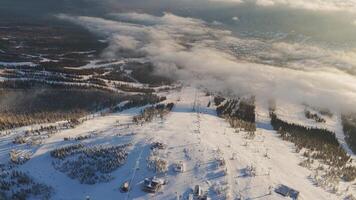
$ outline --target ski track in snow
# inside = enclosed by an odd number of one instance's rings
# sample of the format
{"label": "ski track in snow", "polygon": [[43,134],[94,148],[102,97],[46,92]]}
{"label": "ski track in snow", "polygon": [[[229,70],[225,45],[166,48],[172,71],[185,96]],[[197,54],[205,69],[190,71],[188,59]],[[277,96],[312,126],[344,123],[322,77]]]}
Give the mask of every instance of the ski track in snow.
{"label": "ski track in snow", "polygon": [[[49,138],[41,145],[33,149],[34,153],[29,161],[19,167],[24,171],[28,171],[38,181],[52,186],[56,191],[52,199],[61,200],[72,200],[85,199],[86,195],[93,199],[115,200],[120,199],[175,199],[178,194],[187,197],[187,195],[195,185],[200,185],[207,191],[212,199],[225,199],[213,192],[213,185],[225,186],[233,200],[238,196],[251,199],[286,199],[272,191],[269,195],[270,188],[278,184],[284,184],[300,191],[300,199],[308,200],[325,199],[338,199],[342,198],[313,185],[308,179],[310,171],[298,165],[303,160],[298,154],[294,153],[294,146],[290,143],[281,140],[269,124],[268,110],[257,106],[257,126],[256,137],[252,140],[244,138],[246,134],[242,131],[236,133],[225,120],[216,116],[215,109],[206,107],[211,98],[187,86],[180,91],[167,93],[167,102],[174,102],[175,106],[171,113],[162,119],[154,119],[153,122],[137,125],[132,125],[132,117],[138,114],[142,108],[129,109],[123,112],[97,117],[87,121],[75,128],[62,131]],[[71,179],[64,174],[54,169],[51,163],[52,159],[49,154],[51,150],[76,141],[63,141],[63,137],[73,137],[90,133],[94,131],[99,133],[97,137],[82,141],[91,144],[110,144],[114,145],[132,143],[126,163],[111,174],[116,178],[110,182],[91,185],[80,184],[77,180]],[[162,141],[168,147],[160,153],[169,163],[170,169],[164,177],[168,182],[161,191],[155,194],[147,194],[141,190],[141,184],[144,178],[156,175],[147,169],[146,160],[150,152],[150,144],[155,141]],[[5,156],[10,151],[9,144],[10,140],[3,140],[0,144],[0,159],[5,160]],[[172,171],[171,164],[180,160],[184,161],[186,168],[184,173],[176,173]],[[242,177],[241,171],[249,165],[255,166],[257,175],[253,177]],[[122,183],[131,180],[131,189],[129,193],[120,193],[119,188]],[[226,167],[217,168],[215,160],[216,157],[223,157],[226,162]],[[225,168],[227,172],[226,177],[220,174]],[[236,153],[236,159],[231,160],[233,153]]]}

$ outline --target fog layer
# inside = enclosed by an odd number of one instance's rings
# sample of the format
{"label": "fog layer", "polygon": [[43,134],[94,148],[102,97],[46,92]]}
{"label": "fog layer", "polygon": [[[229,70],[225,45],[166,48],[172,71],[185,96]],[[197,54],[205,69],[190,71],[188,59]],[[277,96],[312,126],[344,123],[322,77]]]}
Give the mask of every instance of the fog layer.
{"label": "fog layer", "polygon": [[211,23],[195,18],[183,17],[168,13],[161,15],[152,15],[143,13],[131,12],[129,13],[112,13],[105,18],[77,16],[59,15],[59,18],[72,22],[87,28],[95,33],[108,38],[111,44],[103,56],[116,57],[123,51],[129,51],[136,55],[142,55],[150,60],[156,67],[157,73],[188,83],[206,87],[215,91],[224,91],[236,95],[255,95],[258,99],[267,101],[271,98],[298,103],[306,103],[313,106],[324,107],[339,111],[348,111],[356,106],[356,78],[351,74],[355,68],[355,51],[342,51],[326,49],[316,46],[297,43],[286,42],[282,39],[275,41],[254,39],[237,36],[230,31],[224,29],[216,22]]}

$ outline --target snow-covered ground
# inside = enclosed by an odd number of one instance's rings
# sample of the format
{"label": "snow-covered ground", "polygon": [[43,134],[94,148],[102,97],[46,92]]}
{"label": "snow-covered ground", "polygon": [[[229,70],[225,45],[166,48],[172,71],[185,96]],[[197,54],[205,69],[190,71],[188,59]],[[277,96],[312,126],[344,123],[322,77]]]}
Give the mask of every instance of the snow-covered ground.
{"label": "snow-covered ground", "polygon": [[[275,186],[279,184],[284,184],[300,191],[300,199],[308,200],[327,199],[333,200],[342,198],[313,185],[308,177],[312,172],[298,165],[302,160],[299,154],[295,153],[293,145],[280,139],[269,123],[268,110],[262,106],[257,108],[257,131],[254,139],[249,139],[244,131],[235,132],[224,119],[217,117],[214,108],[207,107],[208,103],[213,98],[190,87],[186,87],[178,91],[167,92],[167,102],[175,102],[175,108],[164,118],[158,118],[151,122],[138,125],[132,123],[132,117],[138,114],[142,108],[136,108],[117,113],[96,117],[87,121],[73,129],[64,130],[55,134],[35,149],[31,159],[20,167],[23,171],[27,171],[38,181],[53,187],[55,191],[53,199],[64,200],[72,200],[85,199],[86,195],[93,199],[117,200],[132,199],[174,199],[181,195],[186,199],[192,188],[196,185],[200,185],[209,195],[213,199],[231,199],[236,199],[240,196],[244,199],[286,199],[273,191]],[[88,144],[108,144],[115,145],[132,143],[126,164],[116,170],[111,174],[116,178],[110,182],[91,185],[81,184],[76,180],[70,178],[53,168],[49,152],[61,146],[78,142],[76,141],[64,141],[63,137],[73,137],[93,133],[97,133],[96,137],[82,141]],[[143,179],[156,174],[147,168],[147,159],[151,151],[150,144],[157,141],[167,144],[167,148],[159,151],[159,156],[168,161],[170,167],[168,172],[161,176],[169,182],[157,194],[149,194],[142,191],[141,186]],[[6,156],[10,150],[9,146],[10,140],[2,140],[0,146],[1,162],[8,161]],[[177,173],[172,171],[172,164],[179,161],[184,161],[186,168],[184,173]],[[125,181],[131,181],[131,190],[127,193],[121,193],[119,187]],[[255,168],[256,176],[244,176],[244,172],[249,165]],[[222,167],[217,167],[216,158],[222,158],[226,161],[226,165]],[[216,191],[221,191],[220,196]]]}
{"label": "snow-covered ground", "polygon": [[95,60],[91,61],[87,64],[86,65],[74,68],[69,67],[67,68],[74,69],[84,69],[99,68],[103,68],[110,67],[116,65],[122,65],[128,62],[138,62],[143,63],[147,61],[147,59],[141,58],[127,58],[123,59],[110,61],[104,61],[105,62],[103,63],[99,63],[103,61],[101,60]]}
{"label": "snow-covered ground", "polygon": [[27,66],[34,67],[38,65],[31,62],[0,62],[0,66],[6,66],[4,67],[9,66],[13,67],[20,66]]}

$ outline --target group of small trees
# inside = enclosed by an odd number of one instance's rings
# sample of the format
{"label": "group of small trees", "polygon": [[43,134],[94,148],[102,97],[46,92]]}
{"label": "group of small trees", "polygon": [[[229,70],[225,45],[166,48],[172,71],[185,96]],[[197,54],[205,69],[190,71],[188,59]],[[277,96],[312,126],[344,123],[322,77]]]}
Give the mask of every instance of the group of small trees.
{"label": "group of small trees", "polygon": [[312,113],[311,111],[307,110],[305,110],[304,113],[305,113],[305,117],[309,119],[312,119],[316,122],[321,123],[325,123],[326,121],[325,119],[320,116],[316,113]]}
{"label": "group of small trees", "polygon": [[46,126],[42,126],[38,129],[27,130],[22,133],[24,134],[21,134],[15,137],[13,141],[14,144],[21,144],[36,145],[41,144],[43,140],[50,137],[59,131],[62,130],[70,128],[74,128],[76,126],[80,124],[80,120],[72,119],[67,122],[54,125]]}
{"label": "group of small trees", "polygon": [[66,158],[66,157],[71,155],[77,152],[78,151],[82,150],[85,146],[83,144],[79,143],[80,144],[75,144],[58,148],[50,152],[50,154],[53,158],[62,159]]}
{"label": "group of small trees", "polygon": [[225,118],[230,124],[233,128],[242,128],[246,131],[251,132],[255,132],[256,128],[255,119],[255,109],[254,100],[253,98],[248,100],[236,99],[231,99],[227,100],[223,98],[219,97],[215,97],[214,102],[219,105],[216,110],[217,110],[218,117],[219,116]]}
{"label": "group of small trees", "polygon": [[89,134],[87,135],[82,135],[74,137],[64,137],[64,141],[67,141],[72,140],[79,141],[86,140],[92,138],[94,134]]}
{"label": "group of small trees", "polygon": [[145,108],[141,113],[133,118],[133,122],[138,123],[147,122],[152,121],[154,117],[158,116],[161,117],[161,118],[172,110],[174,106],[174,103],[169,103],[167,104],[160,104],[153,106]]}
{"label": "group of small trees", "polygon": [[0,169],[0,198],[2,194],[4,199],[21,200],[25,200],[31,197],[35,199],[46,200],[50,199],[51,195],[53,192],[52,188],[43,184],[35,182],[32,177],[21,171],[20,171],[2,166]]}
{"label": "group of small trees", "polygon": [[112,110],[115,112],[121,111],[135,107],[146,106],[144,105],[155,104],[166,100],[166,97],[161,97],[154,94],[148,93],[147,94],[143,94],[133,95],[129,97],[128,98],[127,100],[128,102],[122,106],[118,107],[116,107]]}
{"label": "group of small trees", "polygon": [[155,90],[151,88],[143,87],[136,87],[132,85],[127,84],[115,83],[113,84],[115,88],[126,92],[130,92],[147,93],[151,93],[155,92]]}
{"label": "group of small trees", "polygon": [[147,165],[149,169],[153,170],[157,173],[164,173],[168,171],[168,161],[162,158],[152,155],[150,155],[148,159]]}
{"label": "group of small trees", "polygon": [[252,165],[249,165],[242,169],[241,172],[242,176],[247,177],[255,177],[256,175],[256,168],[255,166],[251,164]]}
{"label": "group of small trees", "polygon": [[162,143],[158,142],[152,143],[151,150],[150,154],[147,159],[147,167],[157,173],[166,173],[168,170],[168,161],[160,156],[160,150],[165,149],[166,147],[166,145]]}
{"label": "group of small trees", "polygon": [[[227,99],[223,98],[225,97],[220,96],[215,96],[214,98],[214,102],[215,106],[218,106]],[[208,92],[207,95],[210,95]]]}
{"label": "group of small trees", "polygon": [[56,149],[51,152],[51,156],[57,160],[52,162],[54,168],[64,173],[71,178],[79,180],[80,183],[85,184],[94,184],[100,182],[107,182],[113,179],[110,173],[118,168],[124,164],[128,156],[127,147],[132,144],[128,144],[117,146],[100,146],[87,147],[82,144],[75,144],[72,145]]}

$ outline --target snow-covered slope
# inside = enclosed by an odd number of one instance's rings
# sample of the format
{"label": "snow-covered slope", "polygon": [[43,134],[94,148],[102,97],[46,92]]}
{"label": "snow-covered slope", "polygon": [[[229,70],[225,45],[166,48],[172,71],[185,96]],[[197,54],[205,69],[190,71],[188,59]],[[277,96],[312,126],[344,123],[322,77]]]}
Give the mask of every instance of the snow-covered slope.
{"label": "snow-covered slope", "polygon": [[[284,184],[300,191],[300,199],[308,200],[325,199],[342,199],[343,197],[328,192],[315,185],[307,178],[312,172],[298,165],[302,160],[299,154],[295,153],[293,145],[280,139],[270,125],[267,108],[257,107],[257,129],[255,139],[249,139],[244,131],[235,132],[224,119],[216,116],[215,109],[207,106],[212,97],[208,96],[191,87],[187,87],[177,91],[166,92],[167,102],[175,102],[174,110],[163,118],[156,118],[151,122],[138,125],[132,123],[132,117],[138,114],[142,108],[135,108],[121,112],[93,118],[74,128],[61,131],[46,140],[37,148],[31,149],[34,153],[31,159],[20,167],[24,171],[28,172],[37,180],[53,187],[55,191],[52,199],[65,200],[75,200],[84,199],[88,196],[92,199],[120,200],[129,199],[175,199],[180,196],[186,199],[194,186],[199,185],[208,192],[210,199],[286,199],[274,192],[274,187],[279,184]],[[128,158],[125,164],[113,172],[114,179],[106,183],[100,183],[93,185],[80,184],[78,180],[72,179],[52,167],[52,159],[49,152],[61,146],[78,142],[76,141],[63,141],[64,137],[73,137],[92,133],[96,133],[94,137],[82,142],[93,145],[98,144],[108,144],[115,145],[131,143]],[[153,176],[156,174],[147,168],[147,160],[151,151],[151,144],[158,141],[164,143],[168,147],[159,151],[158,156],[169,162],[169,169],[167,173],[158,176],[163,178],[169,182],[158,193],[152,194],[146,193],[141,190],[141,185],[144,178]],[[9,144],[10,140],[0,143],[2,163],[7,161],[6,154],[10,152]],[[185,164],[185,171],[181,173],[173,172],[172,164],[182,160]],[[131,181],[131,190],[127,193],[121,193],[119,187],[125,181]],[[249,176],[245,173],[249,166],[255,169],[255,176]],[[217,159],[225,159],[226,166],[217,166]],[[26,145],[20,147],[25,149]]]}
{"label": "snow-covered slope", "polygon": [[291,103],[287,102],[278,102],[277,108],[276,112],[280,118],[291,123],[303,125],[309,127],[315,127],[329,130],[334,132],[339,142],[349,155],[351,155],[353,159],[356,159],[356,156],[351,150],[346,143],[342,125],[341,117],[341,113],[336,113],[330,116],[318,114],[325,120],[325,123],[316,123],[315,120],[306,118],[305,114],[305,110],[311,110],[314,114],[319,112],[314,109],[304,105]]}

